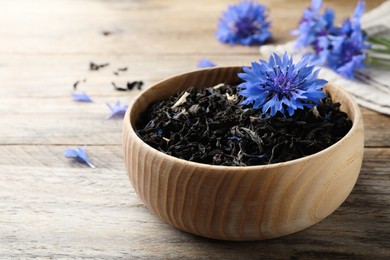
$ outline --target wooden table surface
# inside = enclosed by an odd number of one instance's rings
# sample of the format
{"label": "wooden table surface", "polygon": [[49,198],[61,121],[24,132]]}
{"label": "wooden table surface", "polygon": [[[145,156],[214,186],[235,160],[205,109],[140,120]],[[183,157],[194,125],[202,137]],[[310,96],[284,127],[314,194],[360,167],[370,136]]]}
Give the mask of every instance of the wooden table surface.
{"label": "wooden table surface", "polygon": [[[325,220],[310,228],[292,235],[267,241],[249,242],[228,242],[205,239],[172,228],[150,213],[135,194],[126,174],[121,151],[121,120],[107,120],[108,110],[104,102],[114,102],[118,99],[129,104],[140,91],[114,92],[111,81],[123,86],[127,81],[143,80],[147,86],[166,77],[193,69],[200,58],[206,57],[221,65],[245,65],[260,58],[257,48],[228,46],[218,43],[214,36],[218,17],[229,1],[88,0],[83,1],[61,0],[19,0],[15,1],[1,1],[0,16],[0,113],[1,117],[0,142],[0,259],[51,258],[190,258],[194,259],[205,258],[243,259],[260,258],[304,259],[311,258],[358,258],[374,259],[390,257],[390,117],[362,108],[366,132],[364,161],[360,176],[352,193],[341,207]],[[262,2],[269,6],[275,41],[281,43],[293,38],[287,33],[295,27],[305,6],[309,5],[309,1],[297,0],[270,0]],[[86,145],[90,157],[96,168],[92,169],[64,157],[64,148]],[[339,21],[353,12],[356,0],[342,1],[327,1],[326,4],[336,9]],[[91,95],[96,103],[76,103],[71,100],[72,83],[85,78],[87,82],[79,84],[78,89]],[[90,61],[98,63],[110,63],[109,67],[96,71],[89,71]],[[130,69],[118,76],[112,75],[115,69],[126,66]],[[367,2],[367,10],[378,6],[383,0],[376,0]],[[106,37],[102,32],[112,32]]]}

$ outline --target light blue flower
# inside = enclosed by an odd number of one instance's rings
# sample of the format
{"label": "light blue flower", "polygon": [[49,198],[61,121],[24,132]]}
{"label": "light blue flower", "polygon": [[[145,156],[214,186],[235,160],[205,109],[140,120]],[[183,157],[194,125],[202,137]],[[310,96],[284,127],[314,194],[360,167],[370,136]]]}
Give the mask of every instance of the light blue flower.
{"label": "light blue flower", "polygon": [[110,114],[108,118],[108,119],[117,118],[123,118],[128,108],[128,105],[120,104],[122,103],[118,100],[114,105],[107,103],[106,104],[110,110]]}
{"label": "light blue flower", "polygon": [[90,161],[86,153],[86,151],[85,147],[77,147],[77,149],[66,149],[65,152],[65,157],[70,158],[74,158],[79,161],[88,165],[89,167],[94,168],[96,167],[90,162]]}
{"label": "light blue flower", "polygon": [[212,67],[216,66],[216,64],[209,60],[205,58],[201,58],[203,59],[200,59],[197,65],[197,68],[205,68]]}
{"label": "light blue flower", "polygon": [[314,48],[318,48],[317,41],[320,36],[326,35],[334,30],[334,19],[335,17],[333,9],[327,8],[322,16],[320,15],[320,11],[322,4],[322,0],[312,0],[311,7],[305,9],[297,30],[293,30],[291,33],[298,36],[296,40],[296,48],[301,48],[306,47],[311,45]]}
{"label": "light blue flower", "polygon": [[73,93],[71,94],[74,101],[83,102],[92,102],[94,101],[90,98],[89,94],[88,96],[85,92],[81,93]]}
{"label": "light blue flower", "polygon": [[318,41],[321,48],[317,49],[317,58],[320,62],[322,64],[326,65],[345,77],[354,79],[355,71],[364,67],[364,63],[366,56],[366,50],[370,48],[370,45],[365,43],[366,37],[361,28],[361,17],[365,6],[364,2],[359,2],[351,19],[346,19],[340,28],[335,33],[320,37]]}
{"label": "light blue flower", "polygon": [[267,114],[273,116],[278,112],[285,116],[287,112],[291,117],[297,109],[303,109],[305,106],[310,108],[320,103],[320,101],[325,95],[322,91],[327,80],[318,79],[319,69],[313,72],[314,66],[308,66],[309,58],[306,56],[296,64],[293,63],[293,59],[286,54],[281,58],[276,54],[271,55],[269,62],[260,59],[259,63],[253,62],[251,67],[243,67],[244,73],[239,73],[238,76],[245,81],[237,87],[242,90],[238,93],[246,98],[241,104],[248,105],[252,105],[254,109],[261,109],[263,114]]}
{"label": "light blue flower", "polygon": [[298,35],[296,42],[296,47],[303,47],[312,46],[315,53],[312,56],[312,64],[328,66],[343,76],[349,78],[353,78],[356,70],[363,68],[366,55],[366,51],[371,46],[365,43],[366,37],[361,28],[361,19],[365,6],[365,2],[359,1],[355,9],[354,14],[351,19],[346,19],[340,27],[334,27],[334,11],[328,8],[321,17],[319,12],[322,5],[322,0],[312,0],[312,7],[305,9],[303,17],[299,26],[298,30],[293,31],[293,34]]}
{"label": "light blue flower", "polygon": [[234,5],[230,5],[219,20],[216,35],[217,39],[221,42],[233,45],[239,44],[244,45],[249,45],[262,44],[271,37],[271,33],[269,29],[271,23],[267,21],[266,7],[258,3],[248,1],[244,1]]}

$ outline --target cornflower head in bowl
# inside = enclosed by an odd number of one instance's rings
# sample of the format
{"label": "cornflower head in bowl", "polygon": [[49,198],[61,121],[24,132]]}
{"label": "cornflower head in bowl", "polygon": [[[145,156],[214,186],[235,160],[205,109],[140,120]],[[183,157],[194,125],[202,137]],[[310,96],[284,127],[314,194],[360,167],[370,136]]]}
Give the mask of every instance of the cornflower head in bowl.
{"label": "cornflower head in bowl", "polygon": [[251,45],[262,44],[268,40],[272,35],[269,29],[271,23],[267,19],[267,8],[261,4],[249,1],[244,1],[234,5],[230,5],[220,18],[218,24],[218,28],[216,34],[217,39],[221,42],[233,45]]}
{"label": "cornflower head in bowl", "polygon": [[252,105],[254,109],[261,109],[262,113],[268,117],[275,116],[278,112],[286,117],[287,113],[291,117],[297,109],[311,108],[318,104],[326,96],[322,91],[327,81],[322,79],[318,79],[319,70],[313,71],[315,66],[309,66],[309,57],[305,56],[298,63],[294,63],[292,57],[288,57],[287,52],[281,58],[276,54],[271,55],[268,62],[261,60],[258,62],[253,62],[250,67],[243,67],[243,73],[237,74],[244,82],[237,86],[240,90],[239,94],[245,98],[242,102],[243,105]]}

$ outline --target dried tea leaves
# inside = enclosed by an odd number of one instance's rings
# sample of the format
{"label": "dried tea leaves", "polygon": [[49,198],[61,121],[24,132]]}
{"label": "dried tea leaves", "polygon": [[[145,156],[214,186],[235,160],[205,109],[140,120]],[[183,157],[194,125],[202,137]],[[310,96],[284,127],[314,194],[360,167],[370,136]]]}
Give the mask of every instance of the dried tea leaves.
{"label": "dried tea leaves", "polygon": [[262,165],[281,162],[300,158],[320,151],[332,145],[346,135],[352,126],[352,122],[348,119],[347,114],[339,110],[340,103],[333,103],[330,96],[323,99],[321,104],[311,109],[297,110],[293,117],[276,116],[266,119],[261,117],[260,111],[254,110],[248,106],[241,105],[242,97],[238,95],[236,86],[220,85],[202,90],[192,88],[184,92],[179,93],[167,100],[160,101],[153,104],[144,112],[136,126],[138,134],[142,140],[158,150],[170,155],[190,161],[214,165],[239,166]]}
{"label": "dried tea leaves", "polygon": [[144,83],[142,82],[144,81],[134,81],[130,82],[127,82],[126,87],[117,86],[114,82],[111,83],[115,90],[120,91],[130,91],[134,89],[135,87],[139,90],[141,90]]}

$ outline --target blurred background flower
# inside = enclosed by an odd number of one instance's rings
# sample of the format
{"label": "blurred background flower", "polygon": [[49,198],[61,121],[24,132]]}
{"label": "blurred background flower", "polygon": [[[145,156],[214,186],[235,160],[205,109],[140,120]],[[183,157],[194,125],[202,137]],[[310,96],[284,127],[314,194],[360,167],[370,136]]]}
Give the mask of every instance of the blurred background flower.
{"label": "blurred background flower", "polygon": [[262,44],[271,38],[271,32],[269,30],[271,23],[267,21],[267,8],[264,6],[258,3],[248,1],[244,1],[235,5],[230,5],[219,20],[218,25],[218,29],[216,33],[216,36],[219,41],[223,43],[227,43],[233,45],[251,45]]}
{"label": "blurred background flower", "polygon": [[370,64],[386,66],[390,67],[389,61],[390,57],[374,55],[378,52],[385,53],[390,53],[390,41],[384,37],[379,38],[375,37],[367,37],[367,34],[362,30],[361,19],[365,9],[365,2],[359,1],[351,18],[345,19],[340,27],[334,26],[334,11],[328,7],[322,16],[320,10],[322,6],[322,0],[312,0],[311,6],[305,9],[300,23],[297,30],[292,31],[292,34],[297,35],[296,44],[296,48],[311,47],[313,53],[312,60],[315,64],[327,66],[346,78],[353,79],[357,75],[361,77],[361,71],[366,65]]}

